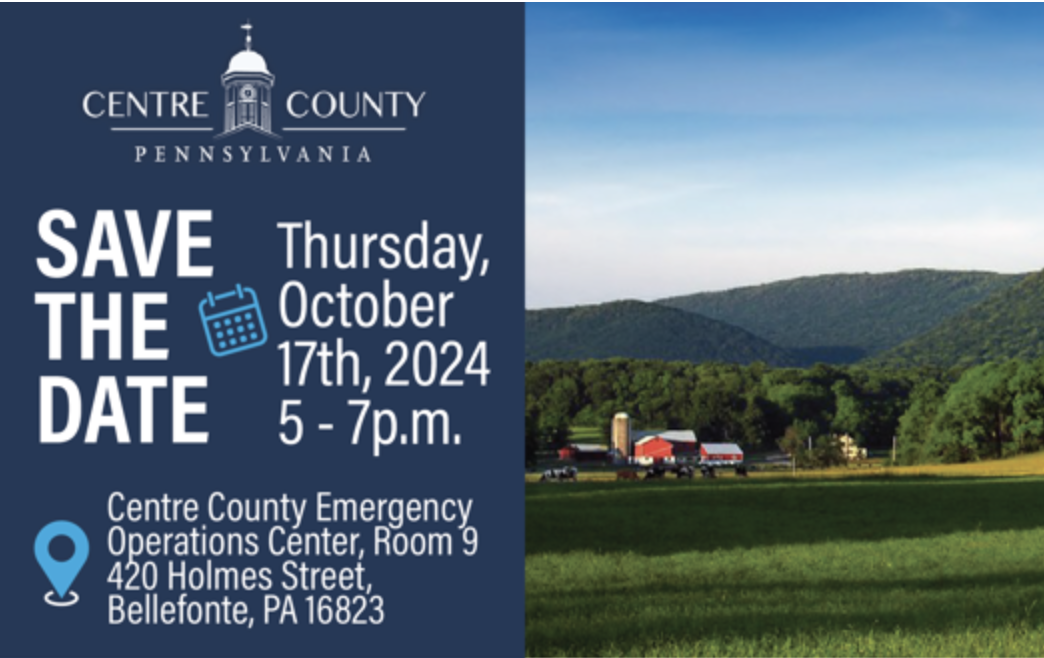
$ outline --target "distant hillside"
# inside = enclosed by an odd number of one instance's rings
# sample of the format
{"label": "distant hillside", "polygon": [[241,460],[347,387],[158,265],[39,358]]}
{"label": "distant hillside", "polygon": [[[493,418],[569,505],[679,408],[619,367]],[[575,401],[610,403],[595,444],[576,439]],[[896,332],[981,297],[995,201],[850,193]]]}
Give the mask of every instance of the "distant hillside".
{"label": "distant hillside", "polygon": [[1044,271],[1027,276],[1015,286],[997,293],[981,303],[950,318],[930,331],[882,354],[870,363],[894,365],[935,365],[943,367],[971,365],[987,361],[1014,358],[1032,359],[1044,355]]}
{"label": "distant hillside", "polygon": [[1011,288],[1026,276],[978,272],[922,270],[909,270],[883,274],[839,274],[808,277],[725,291],[668,298],[657,302],[741,327],[779,346],[792,349],[804,362],[850,363],[888,349],[931,329],[943,321],[1001,291]]}
{"label": "distant hillside", "polygon": [[525,331],[527,360],[627,357],[670,360],[735,362],[744,364],[759,361],[779,366],[794,365],[794,360],[789,353],[739,328],[694,314],[656,304],[637,301],[619,301],[598,305],[527,311]]}

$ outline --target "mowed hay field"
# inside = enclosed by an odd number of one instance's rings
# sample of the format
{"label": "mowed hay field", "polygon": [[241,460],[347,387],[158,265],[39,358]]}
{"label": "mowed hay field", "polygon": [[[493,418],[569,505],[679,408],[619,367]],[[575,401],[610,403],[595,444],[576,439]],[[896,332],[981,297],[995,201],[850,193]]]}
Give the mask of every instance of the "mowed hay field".
{"label": "mowed hay field", "polygon": [[765,478],[526,484],[526,642],[529,655],[941,655],[1041,655],[1044,651],[1044,476],[1020,475],[1030,469],[1044,474],[1044,454],[1005,462],[916,470],[890,469],[893,476]]}

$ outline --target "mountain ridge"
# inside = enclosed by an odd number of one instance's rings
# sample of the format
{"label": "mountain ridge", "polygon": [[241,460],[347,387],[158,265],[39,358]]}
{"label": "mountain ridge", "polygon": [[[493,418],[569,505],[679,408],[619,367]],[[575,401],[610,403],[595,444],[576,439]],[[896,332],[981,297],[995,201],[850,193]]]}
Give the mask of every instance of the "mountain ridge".
{"label": "mountain ridge", "polygon": [[778,366],[796,365],[796,361],[790,353],[741,328],[685,311],[653,303],[634,300],[621,300],[599,304],[526,311],[525,350],[527,360],[558,359],[562,360],[618,357],[694,361],[718,361],[736,363],[748,363],[759,361]]}
{"label": "mountain ridge", "polygon": [[908,366],[931,365],[939,367],[970,366],[986,362],[1014,358],[1031,360],[1044,355],[1044,270],[1027,276],[1012,287],[991,296],[985,300],[947,319],[928,331],[912,338],[868,361],[871,365],[893,365]]}
{"label": "mountain ridge", "polygon": [[938,270],[920,268],[878,274],[862,273],[827,274],[796,278],[714,292],[697,293],[658,299],[657,303],[695,313],[739,327],[775,345],[791,350],[801,362],[852,363],[883,352],[930,330],[943,321],[1019,283],[1028,274],[1003,274],[982,271]]}

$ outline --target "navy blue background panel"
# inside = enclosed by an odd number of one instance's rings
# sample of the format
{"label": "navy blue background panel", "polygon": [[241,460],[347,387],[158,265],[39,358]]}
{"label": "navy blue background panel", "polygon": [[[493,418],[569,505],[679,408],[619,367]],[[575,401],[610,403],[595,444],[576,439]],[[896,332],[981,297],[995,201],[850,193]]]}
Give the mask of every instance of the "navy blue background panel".
{"label": "navy blue background panel", "polygon": [[[523,458],[523,8],[519,5],[350,5],[313,6],[5,6],[0,9],[0,47],[5,63],[2,224],[3,384],[0,477],[3,530],[0,545],[0,656],[162,656],[517,655],[523,653],[523,490],[516,471]],[[272,570],[270,591],[189,590],[192,601],[246,600],[255,625],[110,624],[110,595],[175,602],[183,591],[167,587],[170,561],[206,569],[207,555],[138,557],[159,565],[156,590],[120,591],[109,581],[115,561],[108,546],[115,525],[130,533],[258,534],[259,555],[212,557],[212,566]],[[302,532],[358,532],[366,556],[291,558],[310,567],[357,567],[383,600],[382,624],[307,623],[306,596],[341,595],[342,591],[294,591],[298,623],[262,623],[264,593],[282,595],[284,556],[269,555],[266,546],[273,522],[210,522],[205,507],[216,491],[226,500],[308,500]],[[374,523],[315,521],[317,493],[345,499],[468,501],[479,550],[468,557],[460,528],[433,520],[405,525],[404,532],[453,534],[453,556],[373,556]],[[33,555],[36,533],[57,519],[72,521],[90,538],[90,554],[71,588],[80,599],[66,608],[44,601],[52,586]],[[417,410],[446,410],[457,444],[388,445],[374,458],[370,423],[356,446],[351,441],[358,410],[349,398],[398,414],[401,429]],[[397,235],[398,268],[379,265],[377,245],[367,268],[301,268],[303,224],[333,243],[334,236]],[[200,303],[238,287],[254,291],[265,327],[239,351],[209,343]],[[453,293],[445,307],[445,326],[361,326],[372,307],[348,305],[352,327],[341,326],[337,294],[389,296],[396,300]],[[42,377],[62,377],[75,383],[82,401],[80,430],[64,444],[40,443]],[[357,354],[371,388],[322,386],[317,356],[305,386],[295,385],[305,342],[338,342]],[[196,522],[112,522],[106,508],[113,491],[128,498],[193,498],[204,508]],[[94,293],[96,317],[110,315],[109,293],[121,293],[121,359],[110,359],[107,333],[95,335],[93,360],[81,358],[80,309],[84,293]],[[113,427],[101,427],[94,445],[84,439],[99,381],[110,376],[117,384],[132,443],[120,445]],[[83,274],[98,211],[113,211],[129,276],[117,277],[112,262],[100,260],[93,278]],[[133,360],[132,318],[134,293],[166,293],[166,304],[149,306],[146,316],[166,321],[166,330],[148,333],[147,346],[170,350],[167,360]],[[60,267],[64,256],[39,236],[40,217],[56,208],[75,218],[76,228],[53,227],[78,253],[78,266],[67,278],[48,278],[37,265],[41,257]],[[172,211],[155,277],[141,277],[124,211],[137,210],[147,248],[163,210]],[[178,211],[210,211],[210,220],[191,223],[192,235],[209,236],[210,247],[193,251],[192,265],[214,267],[211,277],[178,277]],[[286,325],[280,295],[291,280],[310,297],[330,293],[316,306],[336,318],[330,327]],[[187,390],[187,402],[207,405],[205,414],[188,414],[184,431],[208,434],[206,444],[174,445],[174,378],[202,378],[207,387]],[[35,302],[39,293],[72,293],[76,302],[62,307],[62,359],[49,360],[48,306]],[[153,443],[141,444],[139,390],[128,386],[128,377],[164,377],[153,393]],[[205,91],[203,116],[171,115],[174,92]],[[267,70],[228,67],[243,45],[249,19],[252,51],[262,57]],[[58,390],[51,422],[59,432],[70,414],[65,392]],[[297,224],[295,268],[287,269],[287,233],[278,223]],[[454,244],[454,267],[437,268],[434,250]],[[295,446],[279,440],[297,429],[286,413],[300,417],[305,432]],[[461,251],[477,246],[478,263],[467,279]],[[284,386],[284,351],[292,349],[294,382]],[[461,386],[438,385],[458,350],[462,355],[450,378]],[[56,561],[73,550],[68,539],[50,544]],[[406,352],[409,356],[396,375],[406,386],[384,385]],[[481,343],[486,346],[469,375],[466,367]],[[332,98],[345,106],[324,119]],[[439,377],[427,386],[434,353]],[[292,301],[285,311],[295,319],[301,304]],[[214,305],[239,303],[237,294]]]}

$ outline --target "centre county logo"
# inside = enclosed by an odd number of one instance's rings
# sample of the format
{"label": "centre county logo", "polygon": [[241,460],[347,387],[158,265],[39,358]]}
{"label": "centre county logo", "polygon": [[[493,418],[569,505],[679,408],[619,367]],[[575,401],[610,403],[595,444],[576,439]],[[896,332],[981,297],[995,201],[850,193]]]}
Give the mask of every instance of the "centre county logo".
{"label": "centre county logo", "polygon": [[251,24],[248,22],[241,27],[246,31],[245,49],[233,56],[229,63],[228,69],[221,78],[224,89],[224,132],[216,137],[221,138],[248,128],[267,136],[279,139],[272,131],[271,115],[272,93],[275,77],[268,71],[265,59],[258,53],[252,50]]}
{"label": "centre county logo", "polygon": [[[284,107],[288,123],[279,130],[273,124],[273,109],[277,107],[278,95],[274,92],[276,77],[269,69],[266,60],[253,46],[252,26],[249,21],[239,27],[246,32],[244,48],[231,57],[227,69],[220,77],[222,87],[220,112],[214,112],[209,106],[211,92],[200,90],[91,90],[82,98],[82,110],[89,119],[107,123],[111,132],[144,134],[139,142],[132,145],[133,162],[141,164],[283,163],[298,164],[325,163],[372,163],[367,145],[343,143],[344,134],[404,133],[419,121],[427,92],[407,90],[368,91],[293,90],[285,96]],[[281,133],[327,133],[340,135],[342,142],[322,144],[286,144]],[[148,135],[177,132],[184,136],[183,143],[158,143]],[[243,134],[255,134],[265,139],[260,143],[241,143]],[[204,142],[191,140],[191,133],[212,133],[212,138]],[[222,122],[219,129],[212,125],[215,115],[220,115]]]}

